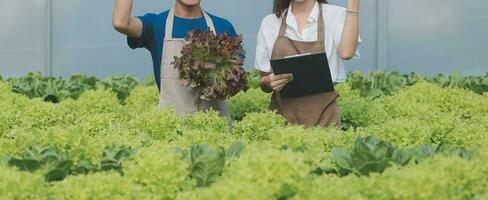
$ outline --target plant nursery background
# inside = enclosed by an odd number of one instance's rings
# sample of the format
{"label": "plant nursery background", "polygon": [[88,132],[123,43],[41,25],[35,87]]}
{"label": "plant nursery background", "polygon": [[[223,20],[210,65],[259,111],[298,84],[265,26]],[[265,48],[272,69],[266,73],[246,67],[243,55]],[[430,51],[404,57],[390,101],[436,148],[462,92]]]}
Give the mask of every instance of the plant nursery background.
{"label": "plant nursery background", "polygon": [[[70,200],[143,199],[195,200],[245,200],[388,199],[443,200],[488,199],[488,62],[485,55],[488,51],[488,1],[480,0],[365,0],[361,1],[361,32],[362,36],[361,59],[349,62],[347,81],[336,86],[341,117],[341,129],[317,127],[308,128],[290,124],[280,115],[269,109],[271,95],[259,89],[260,72],[251,70],[245,74],[250,89],[227,99],[231,119],[221,117],[213,111],[180,116],[171,108],[157,109],[159,94],[152,75],[151,58],[146,50],[129,50],[125,37],[113,30],[110,24],[114,0],[0,0],[0,199]],[[247,52],[246,67],[253,68],[255,37],[261,19],[271,11],[272,0],[203,0],[204,7],[209,11],[231,20],[238,31],[244,35]],[[134,15],[142,15],[147,12],[160,12],[169,8],[175,0],[134,0]],[[343,5],[347,0],[330,2]]]}

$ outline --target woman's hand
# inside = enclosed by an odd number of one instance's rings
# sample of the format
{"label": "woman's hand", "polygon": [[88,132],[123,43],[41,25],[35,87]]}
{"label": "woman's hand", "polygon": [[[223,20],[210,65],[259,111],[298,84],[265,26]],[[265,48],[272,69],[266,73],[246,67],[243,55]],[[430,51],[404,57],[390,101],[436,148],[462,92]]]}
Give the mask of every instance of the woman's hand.
{"label": "woman's hand", "polygon": [[273,90],[274,91],[278,92],[282,90],[289,82],[293,81],[293,75],[291,74],[283,74],[277,75],[271,74],[269,75],[270,81],[270,86]]}
{"label": "woman's hand", "polygon": [[261,75],[260,84],[263,91],[268,93],[274,91],[281,91],[289,82],[293,81],[293,76],[292,74],[288,74],[274,75],[273,73],[261,72]]}

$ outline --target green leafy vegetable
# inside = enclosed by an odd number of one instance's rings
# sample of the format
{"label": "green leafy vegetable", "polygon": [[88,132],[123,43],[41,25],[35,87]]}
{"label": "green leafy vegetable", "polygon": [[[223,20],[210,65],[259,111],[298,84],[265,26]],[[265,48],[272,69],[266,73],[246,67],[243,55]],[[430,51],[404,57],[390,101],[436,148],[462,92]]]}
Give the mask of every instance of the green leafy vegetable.
{"label": "green leafy vegetable", "polygon": [[225,164],[225,152],[224,147],[212,148],[207,145],[195,145],[191,147],[190,154],[190,174],[191,178],[196,179],[198,186],[204,187],[208,186],[216,180],[216,178],[222,174]]}
{"label": "green leafy vegetable", "polygon": [[122,162],[130,156],[136,153],[135,149],[123,147],[119,147],[111,149],[106,149],[104,153],[104,158],[99,162],[97,166],[93,165],[89,160],[82,160],[76,165],[67,152],[63,152],[55,148],[49,147],[39,148],[41,147],[30,147],[23,152],[22,158],[3,157],[2,160],[7,163],[7,165],[18,168],[19,170],[33,172],[40,170],[42,171],[45,177],[46,181],[50,182],[57,181],[61,181],[69,175],[86,174],[93,172],[115,170],[122,174]]}
{"label": "green leafy vegetable", "polygon": [[[104,157],[100,162],[98,166],[98,170],[103,171],[114,170],[118,171],[122,174],[122,163],[132,155],[138,152],[136,151],[138,150],[124,147],[118,147],[116,148],[110,149],[106,149],[103,154]],[[86,166],[91,166],[86,163],[85,162]]]}
{"label": "green leafy vegetable", "polygon": [[231,114],[232,119],[241,121],[248,113],[259,112],[265,112],[269,110],[271,101],[271,94],[263,92],[260,88],[252,88],[248,90],[240,92],[236,95],[232,97],[228,100],[229,110]]}
{"label": "green leafy vegetable", "polygon": [[314,172],[319,174],[326,173],[336,173],[343,176],[353,173],[353,174],[366,176],[372,173],[381,173],[393,163],[402,166],[412,163],[419,163],[432,157],[437,154],[442,154],[448,156],[456,156],[468,159],[476,155],[476,151],[465,149],[467,148],[456,147],[452,147],[445,145],[439,145],[435,146],[429,145],[422,145],[410,148],[400,149],[402,148],[396,148],[389,142],[380,140],[374,136],[369,136],[364,138],[357,138],[353,144],[352,149],[337,148],[332,150],[331,160],[337,167],[337,169],[326,167],[320,167]]}
{"label": "green leafy vegetable", "polygon": [[462,88],[470,90],[479,94],[483,94],[484,92],[488,92],[488,72],[484,77],[480,76],[463,76],[457,72],[447,76],[442,74],[439,74],[433,77],[428,77],[413,73],[406,75],[402,75],[398,72],[384,72],[386,71],[369,72],[363,75],[359,71],[355,71],[348,74],[348,81],[351,85],[352,89],[359,90],[361,94],[361,96],[371,98],[377,98],[384,95],[391,95],[396,92],[397,92],[406,87],[411,86],[419,82],[424,81],[430,82],[444,88]]}
{"label": "green leafy vegetable", "polygon": [[260,82],[261,72],[258,70],[257,70],[254,69],[248,72],[247,73],[247,81],[250,88],[260,88]]}
{"label": "green leafy vegetable", "polygon": [[10,83],[13,92],[23,94],[31,98],[42,98],[45,102],[58,103],[66,98],[78,99],[82,93],[88,90],[93,90],[99,88],[107,89],[117,93],[119,100],[123,103],[130,93],[139,83],[134,77],[129,75],[121,76],[113,76],[101,81],[95,77],[76,74],[67,79],[63,79],[60,77],[45,77],[40,74],[42,73],[30,73],[26,76],[18,78],[9,78],[8,81]]}
{"label": "green leafy vegetable", "polygon": [[240,157],[241,153],[245,150],[245,145],[243,143],[239,142],[235,142],[231,144],[227,152],[227,157],[232,158],[236,158]]}
{"label": "green leafy vegetable", "polygon": [[358,138],[353,144],[352,150],[344,149],[334,149],[332,152],[332,160],[336,163],[339,168],[339,175],[346,175],[350,173],[354,173],[360,175],[368,175],[373,172],[380,173],[382,172],[389,166],[392,155],[393,155],[394,149],[392,145],[373,136],[369,136],[365,138]]}
{"label": "green leafy vegetable", "polygon": [[129,75],[126,75],[122,76],[112,76],[100,82],[100,86],[101,84],[105,89],[109,89],[116,93],[119,100],[123,103],[125,103],[125,99],[129,96],[131,91],[139,84],[137,80],[133,76]]}

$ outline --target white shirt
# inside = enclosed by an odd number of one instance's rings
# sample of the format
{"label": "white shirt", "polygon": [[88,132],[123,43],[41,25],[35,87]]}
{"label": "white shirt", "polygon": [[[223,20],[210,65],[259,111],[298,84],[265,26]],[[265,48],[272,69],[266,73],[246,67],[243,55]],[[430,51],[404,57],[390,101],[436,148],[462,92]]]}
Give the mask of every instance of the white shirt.
{"label": "white shirt", "polygon": [[[320,14],[319,5],[323,6],[323,15],[325,24],[325,51],[327,55],[332,78],[333,82],[344,82],[346,79],[346,71],[344,65],[344,61],[337,52],[337,47],[341,39],[346,16],[346,8],[327,4],[320,4],[316,2],[314,7],[308,18],[308,22],[301,35],[298,30],[297,20],[292,12],[288,13],[286,21],[287,26],[285,34],[288,37],[293,40],[310,42],[311,41],[318,41],[317,37],[318,19]],[[257,41],[255,67],[259,70],[265,72],[272,72],[270,65],[271,58],[274,44],[278,36],[281,23],[281,18],[278,18],[274,13],[264,18],[258,33]],[[360,55],[358,50],[357,50],[354,58],[359,59]],[[360,36],[358,39],[358,47],[361,42]],[[291,5],[288,10],[292,10]]]}

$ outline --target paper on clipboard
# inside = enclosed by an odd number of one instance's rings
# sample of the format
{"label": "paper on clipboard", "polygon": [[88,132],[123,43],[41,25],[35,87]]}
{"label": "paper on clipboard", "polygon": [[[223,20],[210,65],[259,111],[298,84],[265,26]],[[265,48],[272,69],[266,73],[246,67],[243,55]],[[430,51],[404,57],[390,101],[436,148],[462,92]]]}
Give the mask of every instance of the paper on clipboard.
{"label": "paper on clipboard", "polygon": [[309,53],[300,54],[283,57],[286,59],[289,58],[299,57],[313,54],[309,52]]}

